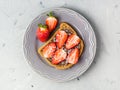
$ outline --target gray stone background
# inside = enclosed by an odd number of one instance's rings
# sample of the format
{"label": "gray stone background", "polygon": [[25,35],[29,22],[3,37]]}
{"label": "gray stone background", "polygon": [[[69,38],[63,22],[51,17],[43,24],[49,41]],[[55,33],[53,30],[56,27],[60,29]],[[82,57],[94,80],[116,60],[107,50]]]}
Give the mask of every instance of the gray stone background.
{"label": "gray stone background", "polygon": [[[0,90],[69,90],[120,90],[120,36],[120,0],[0,0]],[[45,9],[49,8],[53,8],[51,7],[66,7],[74,10],[80,13],[86,17],[93,27],[96,34],[98,47],[97,46],[97,51],[95,59],[91,66],[80,78],[73,80],[69,82],[61,83],[57,83],[40,76],[35,72],[33,71],[26,61],[24,57],[22,43],[23,45],[23,40],[24,34],[29,23]]]}

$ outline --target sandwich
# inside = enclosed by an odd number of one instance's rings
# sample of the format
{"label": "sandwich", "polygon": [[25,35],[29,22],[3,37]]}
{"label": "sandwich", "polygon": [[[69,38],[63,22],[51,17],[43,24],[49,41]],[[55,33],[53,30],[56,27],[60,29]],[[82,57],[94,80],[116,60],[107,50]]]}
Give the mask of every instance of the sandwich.
{"label": "sandwich", "polygon": [[48,38],[50,39],[43,44],[45,45],[43,45],[38,49],[38,53],[48,64],[49,65],[57,69],[63,69],[61,70],[67,69],[73,66],[78,63],[82,54],[84,50],[84,46],[85,46],[82,38],[76,33],[75,29],[72,28],[68,23],[64,22],[62,22],[59,27],[51,37],[52,38]]}

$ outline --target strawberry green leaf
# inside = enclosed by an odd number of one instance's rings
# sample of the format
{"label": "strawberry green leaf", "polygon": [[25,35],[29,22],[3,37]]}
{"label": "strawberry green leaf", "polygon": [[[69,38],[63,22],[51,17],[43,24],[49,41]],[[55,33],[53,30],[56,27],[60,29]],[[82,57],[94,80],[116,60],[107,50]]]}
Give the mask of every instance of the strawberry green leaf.
{"label": "strawberry green leaf", "polygon": [[38,23],[38,27],[45,28],[47,28],[47,26],[40,23],[39,25]]}
{"label": "strawberry green leaf", "polygon": [[53,12],[52,11],[48,13],[50,14],[46,14],[48,15],[46,16],[53,17]]}

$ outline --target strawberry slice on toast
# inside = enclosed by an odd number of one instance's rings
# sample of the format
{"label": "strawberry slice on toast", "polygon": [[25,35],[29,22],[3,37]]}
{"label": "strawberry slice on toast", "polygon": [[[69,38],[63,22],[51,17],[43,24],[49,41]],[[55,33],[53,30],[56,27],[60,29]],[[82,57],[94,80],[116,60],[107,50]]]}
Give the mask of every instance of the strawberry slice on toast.
{"label": "strawberry slice on toast", "polygon": [[80,39],[77,35],[73,34],[69,36],[66,43],[66,48],[69,49],[73,48],[74,47],[80,43]]}
{"label": "strawberry slice on toast", "polygon": [[58,48],[61,48],[63,46],[66,41],[68,36],[66,32],[64,31],[58,31],[56,35],[56,44]]}
{"label": "strawberry slice on toast", "polygon": [[53,56],[56,49],[56,46],[54,42],[52,42],[50,43],[43,48],[43,56],[46,58],[51,58]]}
{"label": "strawberry slice on toast", "polygon": [[57,64],[66,59],[67,53],[62,49],[58,49],[55,53],[52,59],[52,63],[54,64]]}
{"label": "strawberry slice on toast", "polygon": [[79,49],[77,48],[73,49],[68,55],[66,61],[67,59],[68,63],[75,64],[78,62],[79,54]]}

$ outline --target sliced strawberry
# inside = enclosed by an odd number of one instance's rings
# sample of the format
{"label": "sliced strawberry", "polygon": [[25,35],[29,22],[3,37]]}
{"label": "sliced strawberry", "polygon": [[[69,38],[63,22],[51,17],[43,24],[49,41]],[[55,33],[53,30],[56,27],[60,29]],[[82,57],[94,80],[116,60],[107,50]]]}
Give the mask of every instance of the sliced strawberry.
{"label": "sliced strawberry", "polygon": [[66,47],[67,49],[71,49],[72,48],[80,43],[80,39],[77,35],[73,34],[69,36],[68,39],[66,43]]}
{"label": "sliced strawberry", "polygon": [[53,64],[57,64],[64,60],[65,60],[65,59],[67,55],[67,53],[62,49],[58,49],[55,53],[52,59],[52,62]]}
{"label": "sliced strawberry", "polygon": [[56,49],[56,46],[54,42],[52,42],[50,43],[43,48],[43,56],[46,58],[51,58],[53,55]]}
{"label": "sliced strawberry", "polygon": [[66,32],[64,31],[58,31],[56,35],[56,43],[58,48],[61,48],[63,46],[67,39],[67,35],[68,36]]}
{"label": "sliced strawberry", "polygon": [[75,64],[78,62],[79,54],[79,50],[80,49],[76,48],[74,49],[68,54],[67,59],[68,63]]}
{"label": "sliced strawberry", "polygon": [[56,26],[58,21],[57,21],[56,17],[54,17],[52,12],[51,11],[48,15],[47,19],[46,20],[46,25],[48,26],[49,32],[53,31],[54,30]]}
{"label": "sliced strawberry", "polygon": [[48,39],[49,35],[49,30],[48,30],[46,25],[38,24],[38,27],[36,33],[37,38],[41,41],[44,42]]}

